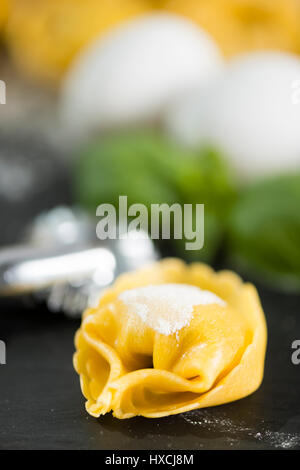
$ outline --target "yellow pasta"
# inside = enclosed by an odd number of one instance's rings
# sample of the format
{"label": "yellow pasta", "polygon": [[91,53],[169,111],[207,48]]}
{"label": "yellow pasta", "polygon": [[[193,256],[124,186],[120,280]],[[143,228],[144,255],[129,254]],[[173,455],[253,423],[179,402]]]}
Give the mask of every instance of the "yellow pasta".
{"label": "yellow pasta", "polygon": [[11,6],[6,35],[9,49],[15,61],[23,72],[27,75],[46,82],[57,82],[62,77],[72,61],[81,49],[93,40],[125,21],[132,19],[151,10],[153,4],[147,0],[10,0]]}
{"label": "yellow pasta", "polygon": [[98,307],[85,312],[81,327],[76,335],[76,352],[74,356],[74,366],[80,377],[82,391],[87,400],[86,407],[89,414],[96,417],[112,411],[115,417],[122,419],[140,415],[151,418],[156,418],[199,408],[223,404],[245,397],[255,391],[262,382],[267,335],[264,315],[256,290],[252,285],[243,283],[237,275],[228,271],[215,272],[206,265],[198,263],[189,266],[177,259],[167,259],[140,270],[120,276],[113,286],[105,292]]}
{"label": "yellow pasta", "polygon": [[179,0],[162,0],[161,4],[168,11],[188,17],[200,25],[214,37],[227,57],[233,56],[244,52],[263,49],[289,51],[295,53],[300,53],[300,0]]}
{"label": "yellow pasta", "polygon": [[3,27],[5,24],[7,20],[9,11],[9,0],[0,0],[0,31],[2,32]]}

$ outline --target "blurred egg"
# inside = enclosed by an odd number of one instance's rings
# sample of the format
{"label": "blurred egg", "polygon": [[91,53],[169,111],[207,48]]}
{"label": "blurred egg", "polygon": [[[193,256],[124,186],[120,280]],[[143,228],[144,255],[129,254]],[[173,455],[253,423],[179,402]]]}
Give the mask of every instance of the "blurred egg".
{"label": "blurred egg", "polygon": [[90,130],[124,126],[157,119],[169,100],[193,84],[205,82],[217,73],[223,64],[219,50],[212,39],[201,29],[189,21],[173,14],[153,13],[122,25],[87,47],[75,62],[64,82],[62,93],[62,114],[65,124],[72,129],[74,134],[89,132]]}
{"label": "blurred egg", "polygon": [[242,56],[230,63],[221,75],[207,86],[191,91],[171,106],[166,115],[165,124],[168,132],[184,143],[193,146],[206,143],[212,144],[225,153],[243,178],[250,179],[260,175],[266,175],[300,167],[300,59],[290,54],[270,52],[258,52]]}

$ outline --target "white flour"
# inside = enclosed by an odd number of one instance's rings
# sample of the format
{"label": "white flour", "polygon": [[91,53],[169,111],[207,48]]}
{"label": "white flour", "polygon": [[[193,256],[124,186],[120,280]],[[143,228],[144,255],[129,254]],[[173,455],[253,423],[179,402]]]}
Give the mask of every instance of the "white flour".
{"label": "white flour", "polygon": [[203,290],[195,286],[184,284],[162,284],[160,285],[153,285],[124,291],[119,295],[119,299],[124,303],[127,308],[128,313],[137,315],[150,327],[161,334],[166,335],[170,335],[178,331],[189,324],[193,314],[194,306],[201,305],[217,304],[221,306],[225,306],[226,302],[210,291]]}
{"label": "white flour", "polygon": [[300,433],[291,433],[283,431],[272,431],[267,429],[263,429],[259,432],[241,422],[236,422],[227,417],[218,415],[216,416],[207,410],[197,410],[179,415],[183,418],[183,420],[193,426],[199,426],[201,429],[226,435],[227,436],[235,437],[234,442],[229,445],[233,445],[241,439],[249,438],[260,442],[264,445],[276,448],[288,449],[292,449],[300,446]]}

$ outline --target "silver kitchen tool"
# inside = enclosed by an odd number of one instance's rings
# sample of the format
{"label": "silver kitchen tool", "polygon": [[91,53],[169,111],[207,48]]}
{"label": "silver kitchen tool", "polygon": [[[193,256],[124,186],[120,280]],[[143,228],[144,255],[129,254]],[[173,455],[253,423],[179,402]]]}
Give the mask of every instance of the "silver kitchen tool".
{"label": "silver kitchen tool", "polygon": [[138,231],[129,232],[122,239],[101,241],[96,238],[95,222],[85,212],[65,207],[59,207],[38,217],[27,231],[23,244],[0,249],[0,296],[12,296],[29,293],[34,294],[35,298],[45,300],[50,310],[55,312],[60,311],[72,316],[80,315],[87,306],[95,306],[99,300],[102,291],[111,284],[119,274],[142,266],[157,259],[158,255],[152,241],[146,233]]}

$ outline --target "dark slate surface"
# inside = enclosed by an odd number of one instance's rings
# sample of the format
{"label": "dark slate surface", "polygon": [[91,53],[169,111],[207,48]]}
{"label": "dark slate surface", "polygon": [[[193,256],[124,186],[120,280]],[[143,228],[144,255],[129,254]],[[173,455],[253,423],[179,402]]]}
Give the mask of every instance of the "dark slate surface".
{"label": "dark slate surface", "polygon": [[252,396],[231,404],[156,420],[140,418],[120,421],[108,415],[97,420],[87,415],[84,409],[84,401],[80,391],[78,379],[72,368],[73,338],[78,323],[59,315],[49,314],[45,308],[26,308],[1,302],[1,338],[7,342],[7,364],[0,366],[0,448],[5,449],[195,449],[300,449],[300,367],[291,363],[291,342],[300,335],[299,298],[270,293],[261,290],[262,301],[267,315],[269,330],[269,342],[265,377],[262,387]]}
{"label": "dark slate surface", "polygon": [[[44,306],[26,307],[16,302],[0,301],[0,338],[7,343],[7,365],[0,365],[0,449],[235,449],[300,449],[300,367],[291,363],[291,344],[296,339],[300,339],[300,297],[275,293],[259,288],[268,323],[269,337],[265,378],[262,387],[252,396],[231,404],[156,420],[140,418],[120,421],[108,415],[97,420],[87,415],[84,408],[84,400],[80,391],[78,378],[72,368],[73,337],[79,323],[57,314],[50,314]],[[30,192],[19,200],[8,199],[0,195],[1,235],[2,242],[16,239],[26,220],[41,209],[69,200],[63,171],[56,179],[48,169],[44,174],[45,183],[40,181],[40,193]]]}

